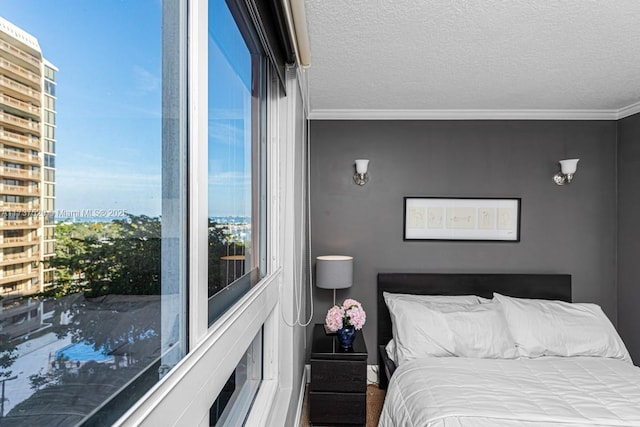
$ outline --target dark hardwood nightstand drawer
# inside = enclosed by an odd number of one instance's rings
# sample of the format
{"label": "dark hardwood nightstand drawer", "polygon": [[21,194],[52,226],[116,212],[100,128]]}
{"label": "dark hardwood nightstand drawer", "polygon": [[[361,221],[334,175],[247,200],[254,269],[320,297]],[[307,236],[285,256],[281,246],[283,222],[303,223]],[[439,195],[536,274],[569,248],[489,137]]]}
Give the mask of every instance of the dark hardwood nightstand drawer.
{"label": "dark hardwood nightstand drawer", "polygon": [[310,420],[313,425],[366,425],[366,393],[336,393],[312,392],[309,393],[310,403]]}
{"label": "dark hardwood nightstand drawer", "polygon": [[315,360],[311,359],[311,391],[329,391],[352,392],[366,392],[367,380],[367,368],[366,361],[320,360]]}

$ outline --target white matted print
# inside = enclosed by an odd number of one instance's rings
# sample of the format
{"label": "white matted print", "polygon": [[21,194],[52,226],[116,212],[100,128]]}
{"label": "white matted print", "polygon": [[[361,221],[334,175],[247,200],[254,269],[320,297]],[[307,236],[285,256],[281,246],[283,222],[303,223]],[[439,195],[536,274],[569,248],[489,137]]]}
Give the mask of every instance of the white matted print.
{"label": "white matted print", "polygon": [[503,241],[518,242],[520,238],[520,198],[501,199],[495,198],[457,198],[435,197],[404,197],[404,240],[456,240]]}

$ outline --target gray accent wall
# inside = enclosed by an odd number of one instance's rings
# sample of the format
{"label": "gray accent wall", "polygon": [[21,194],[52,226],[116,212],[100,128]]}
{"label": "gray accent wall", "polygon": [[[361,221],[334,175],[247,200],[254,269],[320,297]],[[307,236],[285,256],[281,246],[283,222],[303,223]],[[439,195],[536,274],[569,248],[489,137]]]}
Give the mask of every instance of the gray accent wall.
{"label": "gray accent wall", "polygon": [[[616,256],[616,157],[617,123],[612,121],[315,121],[311,122],[311,186],[312,256],[336,254],[354,255],[354,286],[338,292],[338,303],[348,297],[361,301],[368,315],[364,335],[369,351],[369,364],[376,364],[376,277],[379,272],[492,272],[567,273],[572,275],[574,301],[598,302],[615,324],[617,319]],[[522,199],[521,239],[519,243],[403,241],[403,196],[518,197]],[[559,168],[558,159],[581,158],[573,183],[567,186],[556,186],[551,178]],[[314,323],[322,323],[327,310],[332,305],[332,291],[315,288],[314,293]],[[370,158],[370,180],[363,188],[353,184],[354,162],[357,158]]]}
{"label": "gray accent wall", "polygon": [[619,332],[624,341],[636,364],[640,362],[640,225],[640,113],[618,121],[618,276],[618,326]]}

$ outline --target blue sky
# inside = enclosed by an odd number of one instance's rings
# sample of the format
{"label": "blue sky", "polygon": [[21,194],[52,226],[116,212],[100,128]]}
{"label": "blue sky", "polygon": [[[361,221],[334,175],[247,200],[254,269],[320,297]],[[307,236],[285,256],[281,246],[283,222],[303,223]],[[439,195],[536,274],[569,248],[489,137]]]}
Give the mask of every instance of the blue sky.
{"label": "blue sky", "polygon": [[[93,209],[124,209],[130,213],[156,216],[161,214],[161,7],[162,0],[0,0],[0,15],[37,38],[45,57],[60,69],[57,75],[56,172],[56,210]],[[249,178],[244,145],[244,119],[243,114],[224,121],[210,112],[209,163],[209,215],[249,215],[246,198],[237,195],[247,192]],[[210,37],[210,56],[218,59],[210,68],[210,111],[232,110],[242,105],[244,96],[238,95],[248,78],[240,69],[246,69],[248,56],[242,54],[242,42],[239,33],[234,34],[221,9],[210,18],[220,30],[218,37]],[[215,95],[214,90],[226,90],[227,102]],[[216,10],[215,3],[224,4],[223,0],[213,0],[212,12]]]}

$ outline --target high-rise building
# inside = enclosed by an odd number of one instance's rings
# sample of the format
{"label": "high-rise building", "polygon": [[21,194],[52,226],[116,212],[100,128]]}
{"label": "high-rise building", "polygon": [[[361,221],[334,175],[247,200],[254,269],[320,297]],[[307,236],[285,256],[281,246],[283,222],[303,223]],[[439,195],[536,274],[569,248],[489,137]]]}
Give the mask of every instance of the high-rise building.
{"label": "high-rise building", "polygon": [[40,304],[21,297],[43,291],[45,286],[53,281],[53,274],[47,260],[53,255],[55,245],[53,224],[55,168],[55,79],[56,67],[44,59],[37,38],[0,17],[0,294],[2,298],[0,312],[0,334],[16,337],[39,328],[42,315]]}

